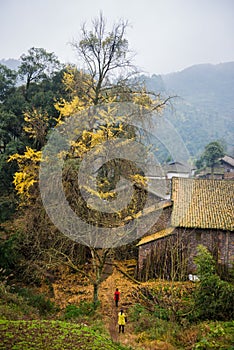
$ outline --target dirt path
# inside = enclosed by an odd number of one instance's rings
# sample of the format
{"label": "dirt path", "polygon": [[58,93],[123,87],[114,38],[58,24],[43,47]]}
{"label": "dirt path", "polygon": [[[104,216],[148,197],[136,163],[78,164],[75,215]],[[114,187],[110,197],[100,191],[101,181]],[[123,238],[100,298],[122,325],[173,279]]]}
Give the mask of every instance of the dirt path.
{"label": "dirt path", "polygon": [[117,326],[118,308],[116,308],[114,300],[114,293],[116,286],[116,282],[112,276],[111,274],[111,276],[107,278],[107,280],[102,283],[100,290],[100,297],[102,304],[102,311],[105,316],[104,315],[105,322],[110,334],[113,341],[117,342],[118,340]]}
{"label": "dirt path", "polygon": [[[101,302],[100,310],[105,326],[114,342],[118,342],[124,345],[134,346],[134,349],[144,349],[138,345],[135,339],[136,337],[133,332],[131,324],[127,323],[125,327],[125,333],[118,334],[118,326],[117,322],[119,310],[122,308],[127,316],[129,308],[134,302],[132,297],[133,293],[137,286],[137,285],[127,278],[115,268],[114,268],[111,275],[108,276],[101,284],[99,291],[99,299]],[[55,295],[54,300],[61,308],[65,308],[67,304],[78,304],[82,301],[92,301],[93,286],[82,280],[77,274],[64,274],[64,278],[60,279],[58,282],[53,284],[54,294]],[[115,307],[114,294],[117,287],[120,292],[120,299],[118,308]],[[146,347],[144,350],[149,350]]]}
{"label": "dirt path", "polygon": [[[115,268],[114,268],[111,275],[104,280],[101,285],[99,291],[99,299],[101,302],[100,310],[105,326],[114,342],[118,342],[126,346],[130,346],[136,350],[173,350],[174,348],[163,342],[153,341],[147,344],[139,342],[136,338],[138,337],[134,332],[132,323],[127,323],[125,327],[125,334],[119,334],[117,320],[119,310],[122,308],[128,317],[129,308],[138,301],[133,296],[137,294],[136,291],[139,286],[127,278]],[[62,309],[68,304],[78,304],[82,301],[92,301],[93,286],[84,281],[76,274],[70,274],[65,276],[53,285],[55,295],[54,300]],[[120,292],[120,298],[119,307],[116,308],[114,300],[114,293],[116,288],[118,288]]]}
{"label": "dirt path", "polygon": [[[130,325],[127,323],[125,327],[125,333],[118,334],[118,323],[117,325],[118,313],[122,307],[126,315],[128,315],[128,310],[132,303],[132,294],[136,287],[136,285],[125,277],[118,271],[115,268],[112,275],[107,278],[102,284],[100,288],[100,293],[99,293],[102,306],[102,310],[104,317],[104,321],[109,331],[111,337],[113,341],[121,343],[126,346],[130,337]],[[116,308],[114,300],[114,293],[117,287],[120,292],[120,299],[118,308]]]}

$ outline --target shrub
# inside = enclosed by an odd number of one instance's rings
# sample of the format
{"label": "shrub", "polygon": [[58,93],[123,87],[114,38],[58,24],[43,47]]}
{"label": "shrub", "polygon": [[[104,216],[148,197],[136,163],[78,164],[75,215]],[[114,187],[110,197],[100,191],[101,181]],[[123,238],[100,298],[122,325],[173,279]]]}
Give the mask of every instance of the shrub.
{"label": "shrub", "polygon": [[223,281],[216,275],[209,277],[206,281],[202,281],[194,295],[195,295],[195,317],[203,320],[207,319],[216,320],[232,320],[234,317],[234,287],[226,281]]}
{"label": "shrub", "polygon": [[201,281],[206,279],[211,276],[215,274],[215,262],[213,257],[206,247],[202,245],[198,245],[198,253],[194,260],[197,266],[197,273]]}
{"label": "shrub", "polygon": [[232,345],[233,343],[233,339],[234,323],[233,321],[231,322],[227,322],[217,323],[219,322],[211,323],[205,323],[200,325],[201,330],[199,339],[198,340],[194,345],[193,349],[200,350],[215,349],[219,350],[220,349],[227,349],[231,350],[234,349]]}
{"label": "shrub", "polygon": [[85,302],[84,301],[80,303],[79,306],[73,305],[67,305],[67,306],[65,310],[64,318],[67,320],[80,317],[81,316],[93,316],[95,312],[95,308],[93,303]]}
{"label": "shrub", "polygon": [[168,310],[164,308],[159,306],[160,305],[155,305],[154,316],[160,319],[165,320],[169,320],[169,310]]}
{"label": "shrub", "polygon": [[129,313],[130,320],[134,322],[138,321],[141,316],[141,315],[145,310],[144,306],[143,306],[140,304],[136,304],[134,305],[130,308]]}
{"label": "shrub", "polygon": [[13,271],[15,267],[18,263],[21,257],[19,252],[18,245],[18,239],[17,235],[13,235],[8,239],[6,240],[0,239],[0,268],[3,268],[8,274]]}
{"label": "shrub", "polygon": [[230,283],[221,280],[219,276],[215,274],[215,270],[214,268],[215,264],[214,260],[211,255],[205,247],[200,246],[198,255],[196,259],[200,281],[198,285],[197,289],[194,294],[194,304],[195,308],[194,315],[195,319],[199,319],[203,320],[207,319],[216,320],[230,320],[234,318],[234,287]]}
{"label": "shrub", "polygon": [[33,292],[26,288],[21,288],[17,290],[16,290],[18,295],[22,296],[26,301],[27,301],[28,305],[32,306],[38,310],[40,315],[42,316],[52,312],[56,311],[56,309],[55,304],[48,299],[42,294],[37,294],[31,293]]}

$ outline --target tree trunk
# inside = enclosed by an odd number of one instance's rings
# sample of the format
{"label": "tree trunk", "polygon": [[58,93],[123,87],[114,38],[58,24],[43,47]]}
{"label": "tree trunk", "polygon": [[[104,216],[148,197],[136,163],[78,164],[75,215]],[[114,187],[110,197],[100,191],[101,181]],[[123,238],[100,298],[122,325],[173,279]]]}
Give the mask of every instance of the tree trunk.
{"label": "tree trunk", "polygon": [[94,283],[93,286],[93,302],[95,309],[98,305],[98,301],[99,303],[98,296],[99,285],[98,283]]}

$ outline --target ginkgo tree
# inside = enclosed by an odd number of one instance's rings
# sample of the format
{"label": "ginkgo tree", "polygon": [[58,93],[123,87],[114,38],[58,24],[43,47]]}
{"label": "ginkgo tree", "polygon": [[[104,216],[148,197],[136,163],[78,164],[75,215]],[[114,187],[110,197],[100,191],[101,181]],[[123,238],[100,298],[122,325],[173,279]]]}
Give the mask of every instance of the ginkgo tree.
{"label": "ginkgo tree", "polygon": [[41,159],[41,151],[36,151],[31,148],[27,146],[25,151],[23,155],[15,154],[9,157],[8,161],[17,160],[19,170],[15,173],[13,182],[15,186],[15,188],[19,195],[21,199],[21,204],[27,204],[38,195],[38,192],[35,193],[35,186],[38,182],[38,172],[39,166]]}
{"label": "ginkgo tree", "polygon": [[49,118],[46,112],[42,112],[35,109],[31,110],[33,111],[26,111],[24,114],[24,122],[25,120],[24,130],[29,136],[29,138],[33,139],[35,148],[37,149],[41,149],[41,147],[45,144],[46,140],[47,132],[49,128]]}
{"label": "ginkgo tree", "polygon": [[[111,215],[98,210],[90,210],[85,202],[77,185],[76,177],[79,171],[79,166],[86,155],[92,150],[101,149],[101,145],[107,141],[121,139],[127,149],[131,147],[130,142],[142,137],[136,127],[131,126],[129,114],[119,115],[116,119],[115,106],[120,102],[130,102],[139,107],[136,117],[145,118],[150,118],[152,110],[161,112],[170,98],[162,100],[159,95],[155,96],[147,92],[144,86],[136,84],[134,77],[137,71],[132,62],[132,54],[128,47],[126,36],[127,22],[122,20],[113,25],[112,29],[108,32],[104,18],[101,13],[98,18],[94,19],[91,30],[87,29],[86,25],[81,26],[81,40],[71,43],[77,51],[83,65],[79,71],[75,66],[69,65],[64,73],[63,80],[64,87],[68,94],[67,98],[56,100],[55,107],[59,113],[56,129],[66,125],[66,119],[76,116],[82,118],[82,112],[94,107],[106,106],[103,111],[96,114],[93,123],[87,129],[78,131],[78,138],[70,142],[70,148],[64,156],[63,183],[66,196],[72,209],[84,220],[92,224],[95,231],[95,226],[111,227],[123,225],[126,218],[133,217],[144,206],[146,194],[144,174],[132,162],[122,159],[113,159],[102,166],[96,179],[98,183],[96,190],[86,186],[83,190],[97,198],[103,199],[111,203],[115,196],[114,188],[122,175],[134,184],[134,195],[127,208],[117,211]],[[42,153],[28,148],[23,155],[13,155],[9,160],[17,160],[20,169],[15,175],[14,181],[17,191],[22,197],[30,199],[33,188],[37,188],[39,165]],[[94,287],[93,301],[96,306],[98,299],[98,289],[102,279],[106,262],[113,249],[106,243],[107,248],[99,249],[91,245],[89,246],[92,258],[93,269],[88,276]],[[25,130],[34,138],[43,136],[42,146],[44,142],[47,128],[47,116],[34,112],[30,114],[25,114],[26,125]],[[60,250],[54,254],[59,255],[74,269],[75,264],[70,257]],[[143,109],[150,113],[142,113]],[[76,127],[79,129],[79,119]],[[36,117],[37,123],[33,123]]]}
{"label": "ginkgo tree", "polygon": [[87,94],[92,101],[94,105],[105,102],[109,95],[109,91],[113,89],[114,84],[116,89],[120,85],[122,89],[128,79],[136,70],[132,62],[132,58],[133,58],[128,46],[128,41],[126,38],[126,32],[128,25],[128,21],[120,20],[114,24],[111,30],[108,31],[105,18],[103,16],[101,12],[99,17],[93,19],[91,30],[87,28],[86,24],[83,24],[81,28],[81,39],[77,41],[73,41],[72,45],[81,61],[84,71],[87,71],[90,77],[90,80],[87,85]]}

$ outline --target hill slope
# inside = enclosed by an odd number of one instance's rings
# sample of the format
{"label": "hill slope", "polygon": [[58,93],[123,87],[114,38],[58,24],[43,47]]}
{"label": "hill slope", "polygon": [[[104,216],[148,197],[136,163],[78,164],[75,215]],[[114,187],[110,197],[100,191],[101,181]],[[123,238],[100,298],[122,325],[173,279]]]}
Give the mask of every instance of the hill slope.
{"label": "hill slope", "polygon": [[216,65],[208,64],[195,65],[179,72],[158,76],[144,77],[148,88],[157,92],[161,90],[165,95],[178,96],[173,102],[174,106],[173,110],[168,110],[166,115],[172,123],[183,139],[191,155],[196,156],[203,151],[205,145],[211,141],[219,139],[224,141],[227,146],[227,152],[232,154],[234,150],[234,145],[233,141],[234,137],[234,62],[229,62]]}

